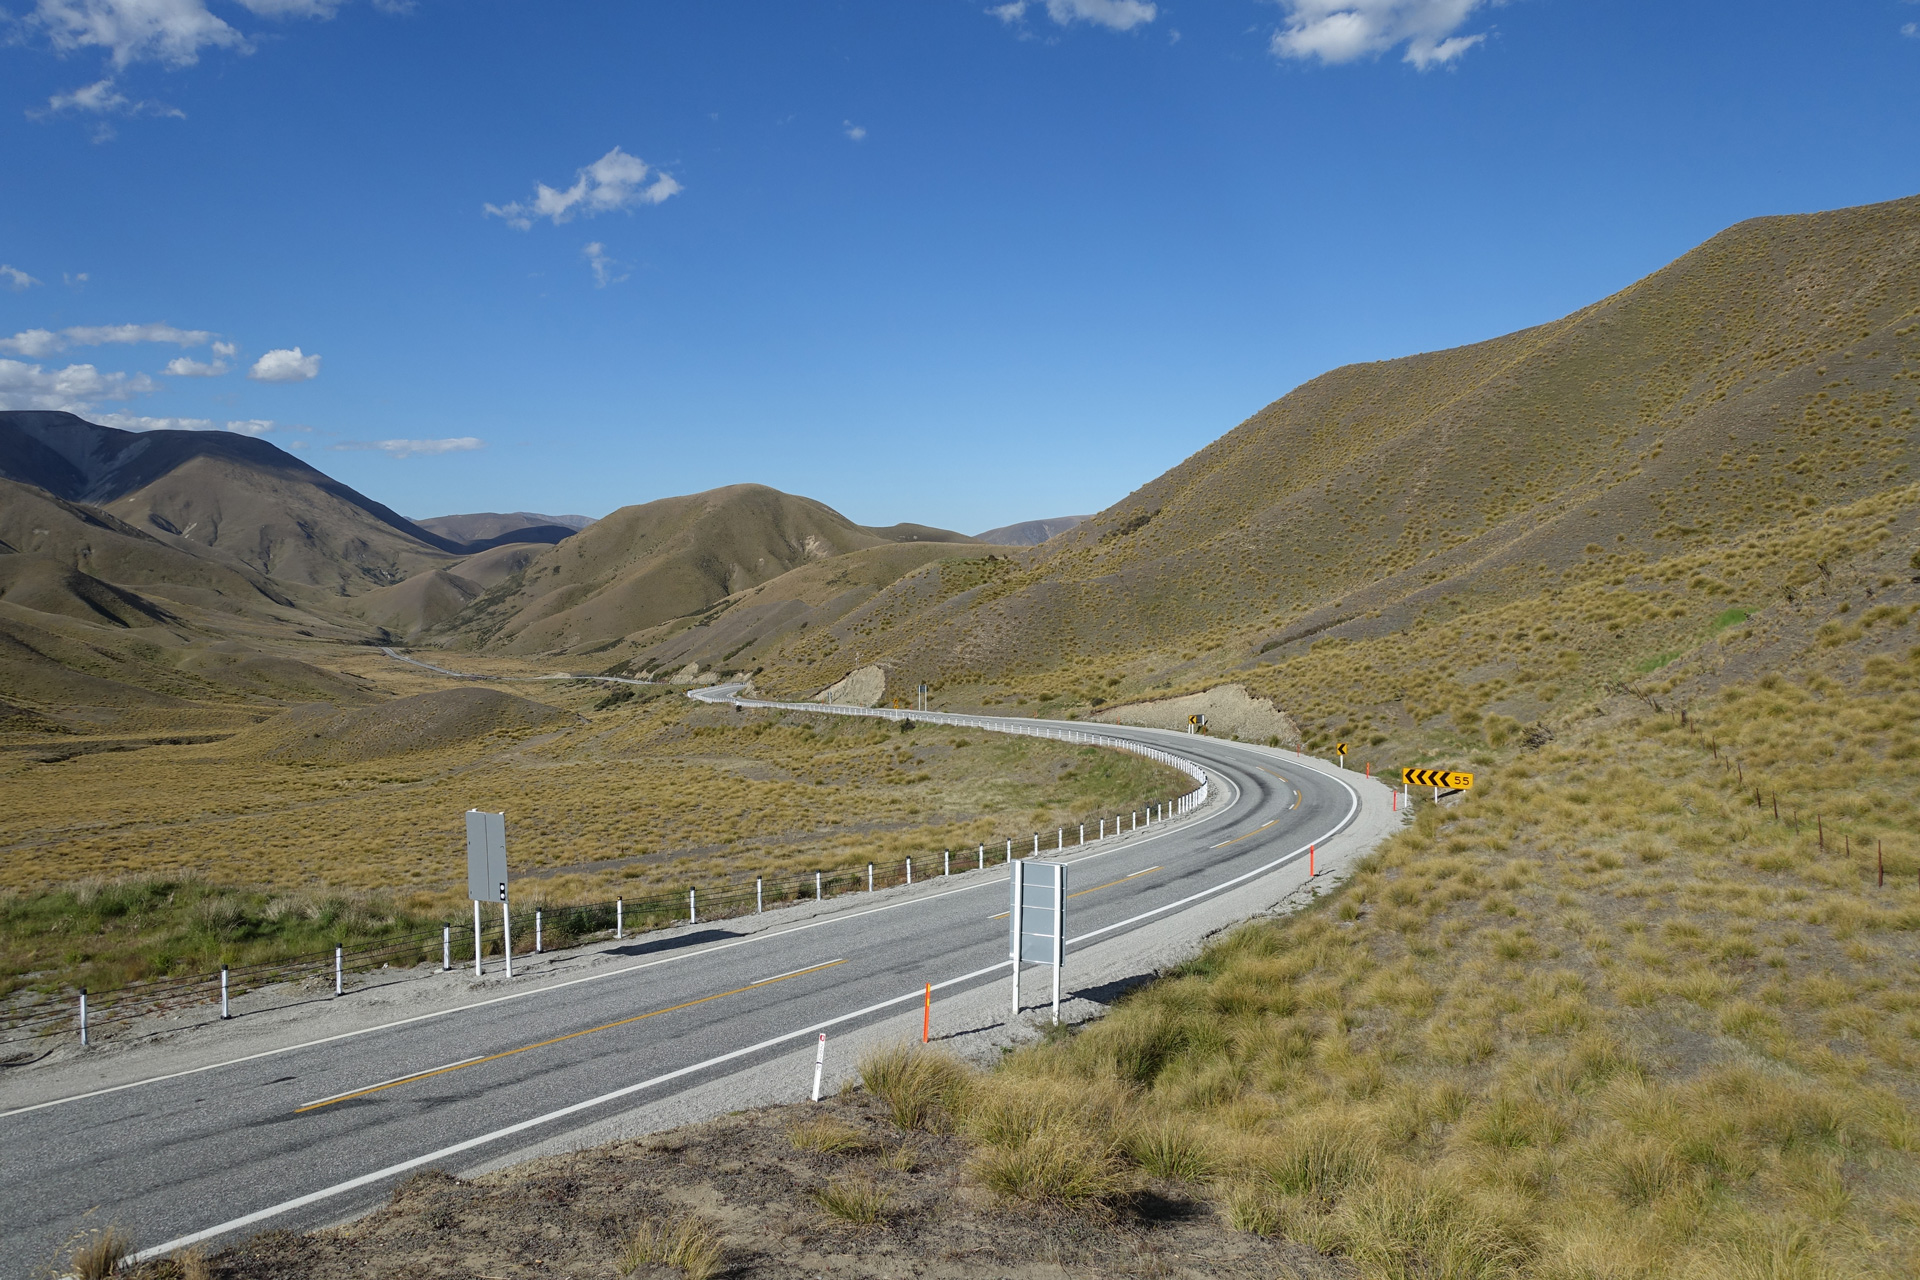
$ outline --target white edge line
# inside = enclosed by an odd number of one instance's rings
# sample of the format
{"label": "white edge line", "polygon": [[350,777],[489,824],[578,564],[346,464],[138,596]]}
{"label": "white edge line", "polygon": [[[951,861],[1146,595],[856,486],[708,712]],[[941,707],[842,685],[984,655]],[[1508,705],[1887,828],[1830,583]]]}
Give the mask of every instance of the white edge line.
{"label": "white edge line", "polygon": [[[267,1058],[529,997],[554,992],[574,985],[616,978],[665,964],[698,958],[732,948],[936,900],[954,894],[970,892],[999,882],[995,878],[930,894],[913,896],[879,906],[841,913],[786,928],[780,928],[662,958],[514,992],[470,1003],[182,1070],[0,1111],[0,1119]],[[1127,849],[1136,849],[1185,829],[1181,827],[1157,832],[1129,844],[1116,845],[1068,860],[1074,864]]]}
{"label": "white edge line", "polygon": [[[924,998],[924,986],[902,995],[699,1062],[451,1145],[236,1218],[141,1251],[128,1260],[136,1264],[167,1255],[173,1251],[378,1182],[385,1179],[501,1139],[710,1068],[893,1006]],[[932,985],[937,990],[977,979],[1009,966],[1010,960]]]}

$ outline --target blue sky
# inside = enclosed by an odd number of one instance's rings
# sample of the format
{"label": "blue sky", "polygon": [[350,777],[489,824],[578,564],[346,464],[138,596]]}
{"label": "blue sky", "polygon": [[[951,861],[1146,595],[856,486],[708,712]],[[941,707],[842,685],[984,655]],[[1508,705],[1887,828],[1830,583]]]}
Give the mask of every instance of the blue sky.
{"label": "blue sky", "polygon": [[1468,342],[1559,316],[1632,281],[1736,220],[1920,193],[1920,5],[1907,0],[1292,0],[607,4],[595,0],[0,0],[0,407],[67,407],[116,424],[252,430],[411,516],[483,509],[586,513],[744,480],[820,498],[864,524],[914,520],[965,530],[1105,507],[1325,368]]}

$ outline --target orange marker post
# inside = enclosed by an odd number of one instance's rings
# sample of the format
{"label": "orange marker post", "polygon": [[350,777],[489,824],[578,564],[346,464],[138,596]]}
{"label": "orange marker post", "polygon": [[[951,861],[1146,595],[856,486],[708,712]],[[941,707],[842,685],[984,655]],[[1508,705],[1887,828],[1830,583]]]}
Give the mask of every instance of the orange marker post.
{"label": "orange marker post", "polygon": [[927,983],[925,990],[925,1003],[923,1017],[923,1044],[930,1041],[931,989],[931,984]]}
{"label": "orange marker post", "polygon": [[1317,872],[1315,868],[1315,846],[1310,843],[1309,850],[1309,873],[1311,879],[1317,876]]}

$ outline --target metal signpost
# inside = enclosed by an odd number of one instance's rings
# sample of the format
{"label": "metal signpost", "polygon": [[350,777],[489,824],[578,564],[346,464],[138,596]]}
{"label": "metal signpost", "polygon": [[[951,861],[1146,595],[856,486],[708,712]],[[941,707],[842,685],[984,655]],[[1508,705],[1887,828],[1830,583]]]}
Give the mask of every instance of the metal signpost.
{"label": "metal signpost", "polygon": [[1064,948],[1064,903],[1067,897],[1067,867],[1060,863],[1023,860],[1009,863],[1010,901],[1010,954],[1012,959],[1011,1016],[1017,1019],[1020,1006],[1019,988],[1022,963],[1050,964],[1052,968],[1052,1011],[1054,1024],[1058,1025]]}
{"label": "metal signpost", "polygon": [[505,971],[508,978],[512,977],[512,957],[508,893],[508,876],[505,848],[504,812],[488,812],[469,809],[466,814],[468,849],[469,894],[474,906],[475,962],[475,977],[482,976],[481,941],[481,902],[497,898],[502,908]]}

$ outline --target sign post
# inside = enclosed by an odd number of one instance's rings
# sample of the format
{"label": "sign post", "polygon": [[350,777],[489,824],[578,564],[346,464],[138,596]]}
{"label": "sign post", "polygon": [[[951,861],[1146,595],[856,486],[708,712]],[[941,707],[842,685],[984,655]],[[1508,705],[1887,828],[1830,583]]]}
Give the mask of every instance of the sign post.
{"label": "sign post", "polygon": [[1409,787],[1413,785],[1430,786],[1434,789],[1434,801],[1438,801],[1442,788],[1453,790],[1471,789],[1475,776],[1471,773],[1431,769],[1403,768],[1402,773],[1403,784]]}
{"label": "sign post", "polygon": [[1339,757],[1339,765],[1343,770],[1345,767],[1345,759],[1348,753],[1348,744],[1344,742],[1340,742],[1336,744],[1336,751]]}
{"label": "sign post", "polygon": [[469,893],[474,905],[475,959],[475,976],[482,976],[480,902],[497,898],[502,905],[503,943],[507,977],[512,977],[512,961],[505,837],[504,813],[469,809],[466,814],[468,845]]}
{"label": "sign post", "polygon": [[1017,1018],[1019,1011],[1019,987],[1022,964],[1030,962],[1052,966],[1052,1011],[1054,1024],[1058,1024],[1064,954],[1064,906],[1067,896],[1067,868],[1064,864],[1028,860],[1009,863],[1010,899],[1010,953],[1012,960],[1011,1017]]}

